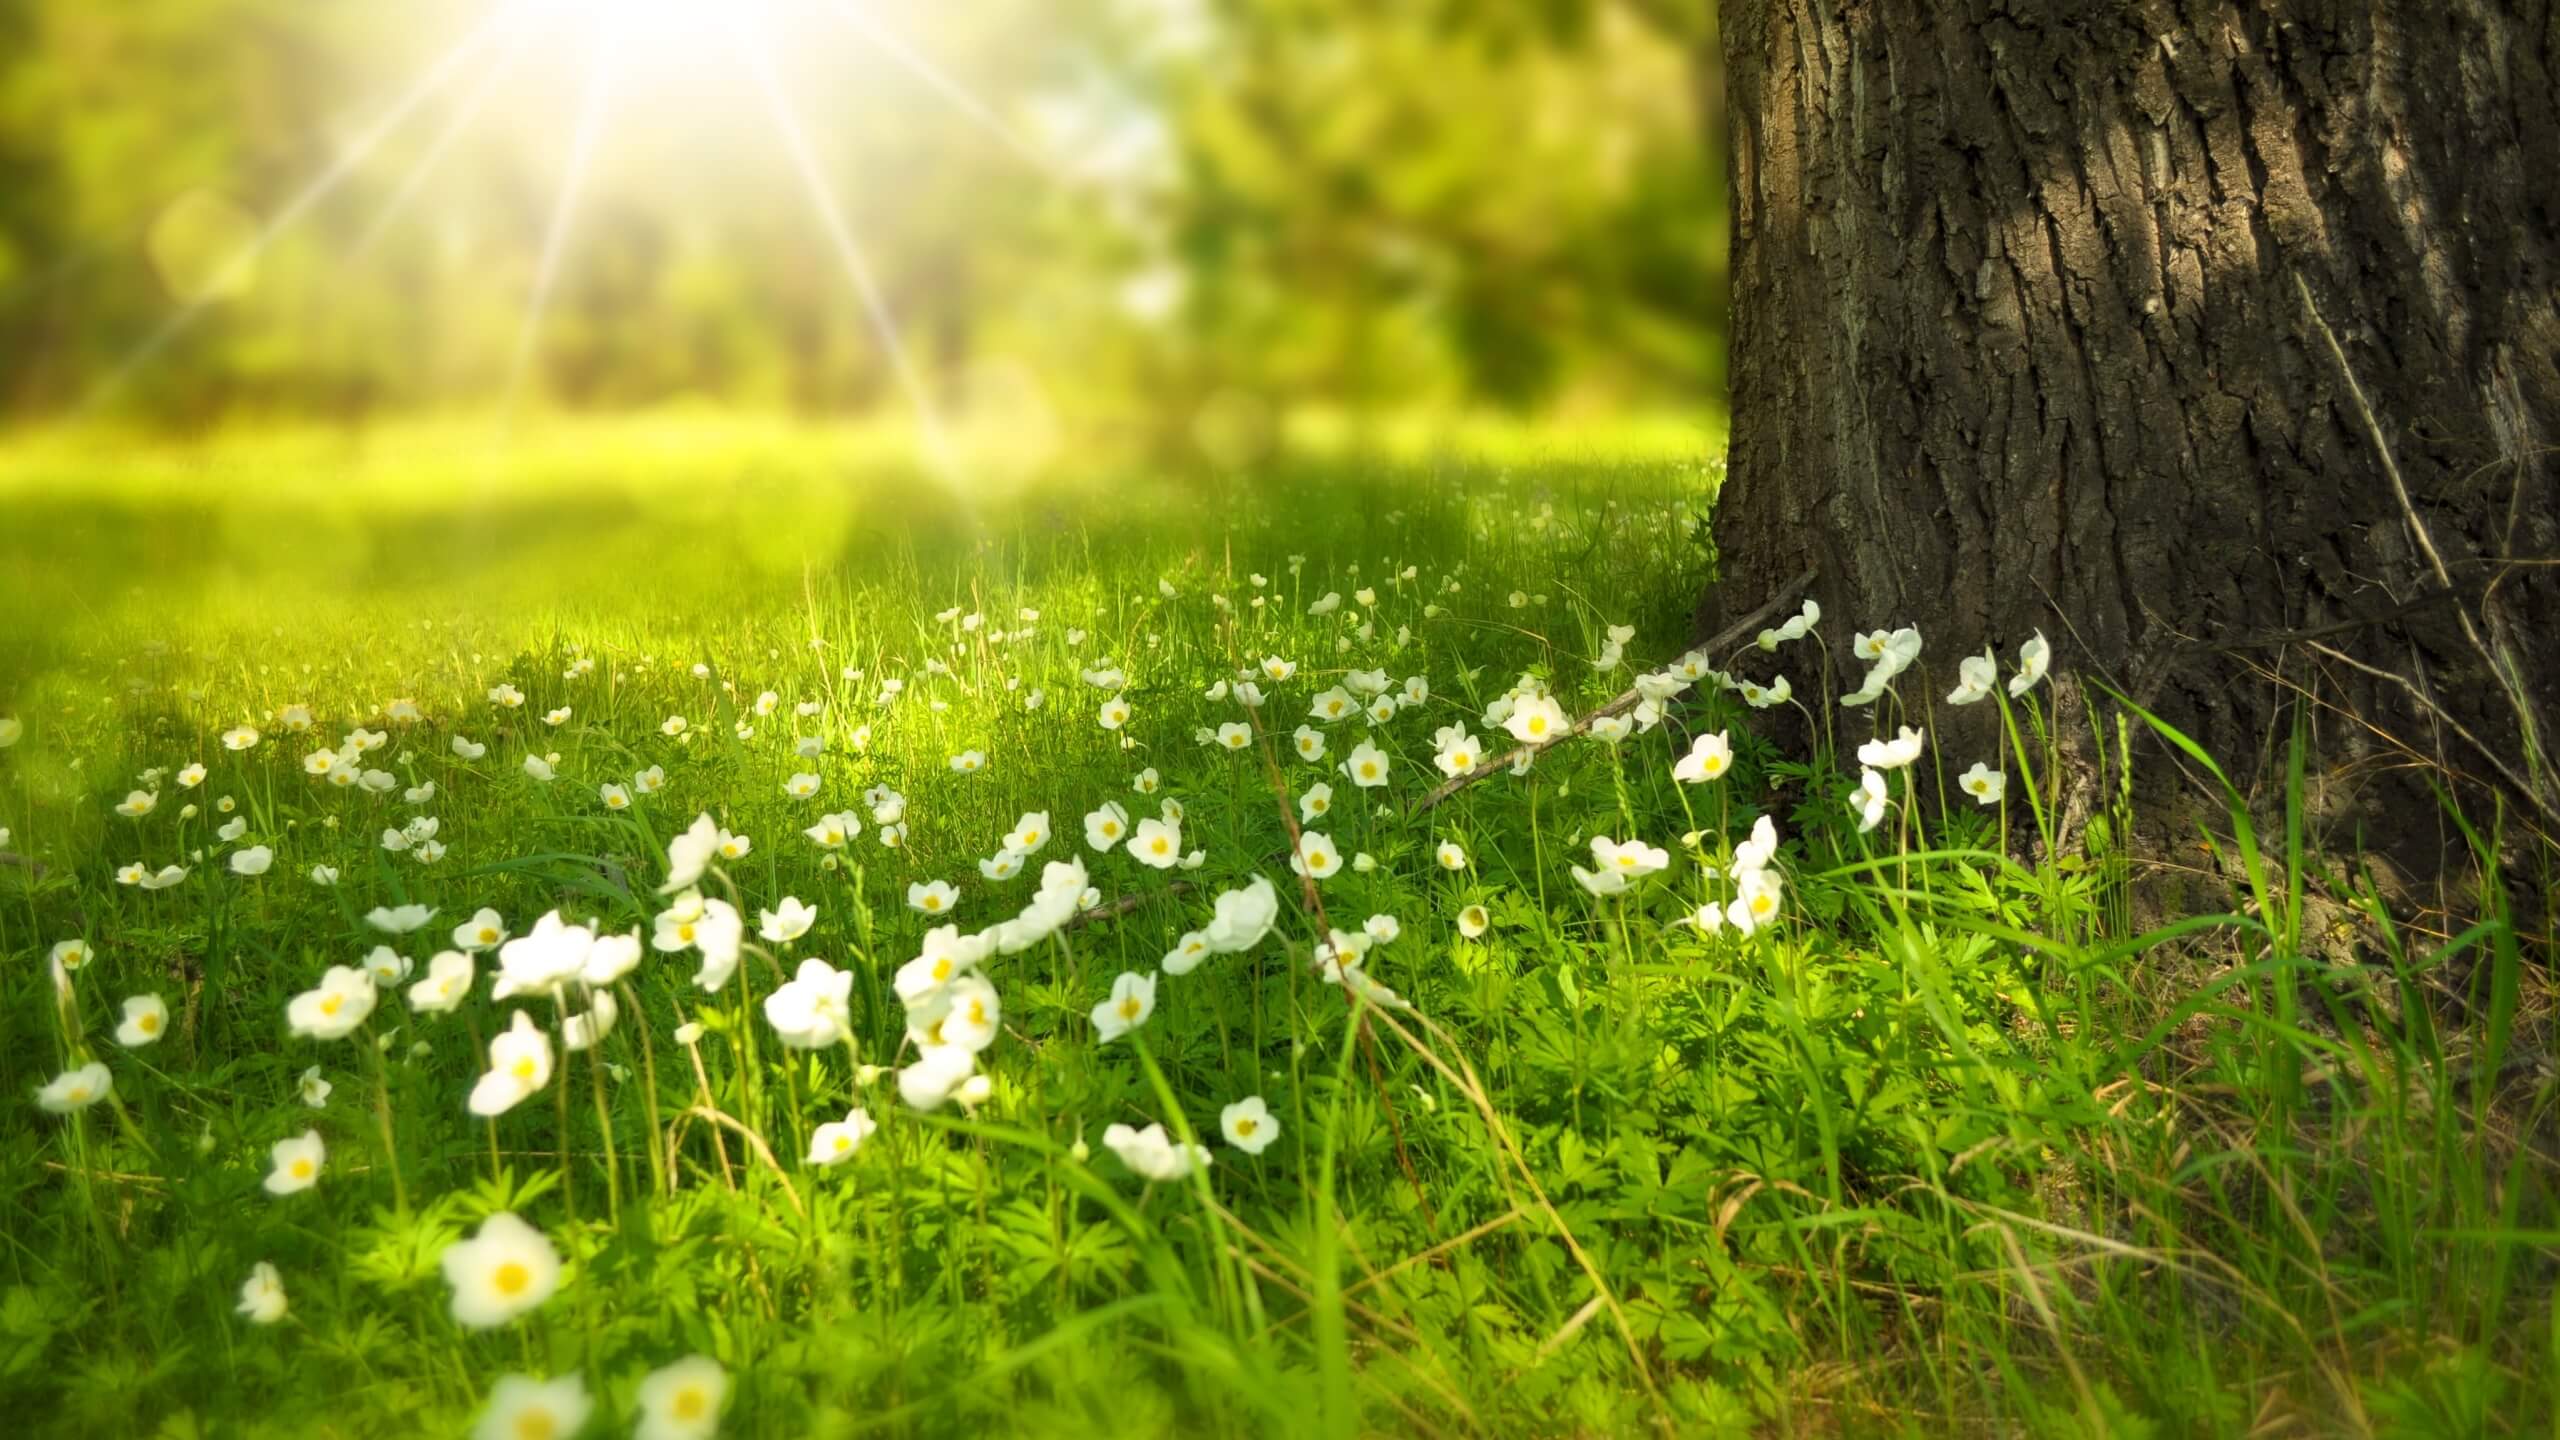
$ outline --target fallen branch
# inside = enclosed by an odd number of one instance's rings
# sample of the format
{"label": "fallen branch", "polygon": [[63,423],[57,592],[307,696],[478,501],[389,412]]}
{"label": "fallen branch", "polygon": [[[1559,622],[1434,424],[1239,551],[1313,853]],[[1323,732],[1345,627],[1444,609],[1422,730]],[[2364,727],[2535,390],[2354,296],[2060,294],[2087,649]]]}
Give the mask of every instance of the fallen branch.
{"label": "fallen branch", "polygon": [[[1417,818],[1435,808],[1462,789],[1508,768],[1525,755],[1532,755],[1585,733],[1594,721],[1630,710],[1642,699],[1640,691],[1632,687],[1580,718],[1551,740],[1523,745],[1445,782],[1422,798],[1408,813],[1408,819]],[[1782,611],[1793,607],[1813,582],[1818,571],[1807,569],[1772,595],[1765,603],[1693,648],[1719,652],[1756,633]]]}

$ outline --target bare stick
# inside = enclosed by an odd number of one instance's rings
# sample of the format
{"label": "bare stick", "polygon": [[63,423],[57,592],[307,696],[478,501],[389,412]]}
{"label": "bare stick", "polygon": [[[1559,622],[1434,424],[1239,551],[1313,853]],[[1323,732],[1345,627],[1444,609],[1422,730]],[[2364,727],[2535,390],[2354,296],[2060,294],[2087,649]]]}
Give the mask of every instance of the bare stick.
{"label": "bare stick", "polygon": [[[1409,820],[1429,812],[1461,790],[1508,767],[1524,754],[1533,754],[1586,732],[1595,720],[1629,711],[1642,699],[1640,691],[1632,687],[1588,713],[1548,741],[1527,744],[1446,781],[1417,802],[1408,813]],[[1713,652],[1724,650],[1760,629],[1781,611],[1794,605],[1813,582],[1818,572],[1809,568],[1772,595],[1766,602],[1694,648]]]}
{"label": "bare stick", "polygon": [[[2441,588],[2448,591],[2455,589],[2449,570],[2411,496],[2377,418],[2340,343],[2321,315],[2304,278],[2296,271],[2295,284],[2311,325],[2317,330],[2342,377],[2363,428],[2397,500],[2410,533]],[[2481,634],[2468,608],[2457,605],[2456,614],[2463,634],[2486,665],[2515,714],[2524,746],[2527,771],[2538,781],[2546,779],[2546,756],[2531,702],[2521,688],[2511,652],[2503,644],[2494,648]],[[2549,814],[2554,807],[2543,785],[2519,783],[2503,763],[2498,766],[2519,792]]]}

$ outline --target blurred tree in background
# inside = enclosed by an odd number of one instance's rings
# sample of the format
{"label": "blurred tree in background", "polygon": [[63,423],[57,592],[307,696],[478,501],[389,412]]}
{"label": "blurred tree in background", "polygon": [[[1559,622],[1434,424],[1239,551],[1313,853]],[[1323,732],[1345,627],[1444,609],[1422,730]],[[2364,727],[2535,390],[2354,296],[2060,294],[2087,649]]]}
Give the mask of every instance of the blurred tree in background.
{"label": "blurred tree in background", "polygon": [[0,12],[0,408],[22,419],[84,413],[191,426],[226,418],[360,418],[528,403],[596,411],[696,403],[839,417],[900,406],[900,378],[757,73],[763,54],[827,198],[933,402],[952,411],[1176,433],[1212,451],[1247,453],[1284,412],[1694,407],[1719,393],[1723,254],[1720,70],[1705,0],[985,0],[775,0],[748,42],[723,4],[264,0],[22,0]]}

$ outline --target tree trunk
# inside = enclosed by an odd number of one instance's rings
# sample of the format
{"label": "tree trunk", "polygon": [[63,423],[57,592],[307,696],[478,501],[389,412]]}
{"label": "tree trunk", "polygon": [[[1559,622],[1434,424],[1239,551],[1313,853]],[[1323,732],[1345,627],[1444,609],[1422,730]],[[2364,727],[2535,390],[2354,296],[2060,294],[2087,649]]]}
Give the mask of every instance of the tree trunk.
{"label": "tree trunk", "polygon": [[[1906,707],[1936,704],[1961,656],[2047,634],[2056,668],[2117,685],[2245,771],[2281,747],[2288,706],[2308,695],[2316,746],[2332,774],[2371,774],[2427,753],[2552,815],[2552,788],[2526,761],[2529,733],[2551,739],[2560,674],[2560,58],[2560,8],[2535,0],[1724,0],[1734,207],[1731,466],[1715,526],[1722,578],[1704,619],[1741,611],[1811,563],[1829,632],[1918,624],[1927,650],[1898,690]],[[1987,706],[1934,718],[1976,724]]]}

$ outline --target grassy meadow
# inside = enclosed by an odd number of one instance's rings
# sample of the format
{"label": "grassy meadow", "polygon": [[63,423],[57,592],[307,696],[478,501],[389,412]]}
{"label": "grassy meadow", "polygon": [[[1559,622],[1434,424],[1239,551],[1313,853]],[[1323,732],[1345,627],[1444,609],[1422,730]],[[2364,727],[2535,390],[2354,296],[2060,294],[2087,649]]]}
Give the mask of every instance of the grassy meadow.
{"label": "grassy meadow", "polygon": [[[674,423],[550,431],[502,448],[431,428],[136,448],[33,435],[0,462],[0,957],[5,963],[0,1406],[19,1435],[692,1435],[2553,1434],[2560,1421],[2546,948],[2484,882],[2476,914],[2418,916],[2384,903],[2353,857],[2307,850],[2298,777],[2267,827],[2210,796],[2174,913],[2159,913],[2123,767],[2179,742],[2012,644],[1984,675],[1895,632],[1929,616],[1824,616],[1702,655],[1690,610],[1713,571],[1711,437],[1670,433],[1608,453],[1352,446],[1240,476],[1099,460],[1044,482],[971,487],[916,470],[876,436]],[[2058,724],[2088,732],[2097,804],[2062,833]],[[1938,748],[1953,696],[2000,721],[1977,751]],[[2494,818],[2471,815],[2484,871],[2502,863]]]}

